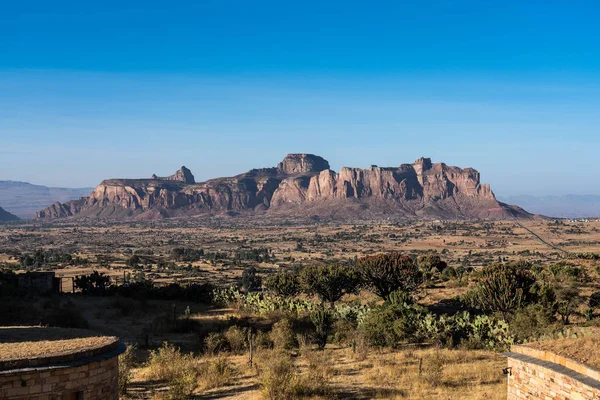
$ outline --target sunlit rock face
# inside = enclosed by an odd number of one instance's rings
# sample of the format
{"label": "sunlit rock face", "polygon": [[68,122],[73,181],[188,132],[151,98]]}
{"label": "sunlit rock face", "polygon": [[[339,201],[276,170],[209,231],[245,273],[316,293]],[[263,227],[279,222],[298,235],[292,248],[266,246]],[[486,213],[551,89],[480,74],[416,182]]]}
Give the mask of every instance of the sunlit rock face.
{"label": "sunlit rock face", "polygon": [[530,214],[515,206],[509,206],[497,201],[488,184],[481,184],[479,172],[471,168],[460,168],[432,162],[427,158],[422,158],[411,164],[403,164],[397,167],[343,168],[335,173],[324,158],[309,154],[288,154],[276,167],[255,169],[234,177],[213,179],[197,184],[190,169],[183,167],[170,177],[160,177],[153,175],[151,179],[107,179],[93,190],[89,197],[63,204],[57,203],[37,213],[39,219],[72,217],[155,218],[230,211],[279,215],[288,213],[295,216],[309,216],[320,215],[335,218],[368,218],[388,215],[404,218],[445,219],[462,219],[483,218],[487,219],[530,218]]}

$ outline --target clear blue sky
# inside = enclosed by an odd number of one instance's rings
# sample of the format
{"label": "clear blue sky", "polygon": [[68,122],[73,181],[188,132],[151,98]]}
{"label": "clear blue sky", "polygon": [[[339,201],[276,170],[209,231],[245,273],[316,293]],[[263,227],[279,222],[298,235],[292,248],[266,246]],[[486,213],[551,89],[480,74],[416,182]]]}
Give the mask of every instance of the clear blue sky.
{"label": "clear blue sky", "polygon": [[23,180],[41,184],[74,187],[95,185],[104,178],[167,175],[183,164],[191,168],[198,180],[234,174],[256,167],[275,165],[287,152],[312,152],[326,157],[337,171],[341,166],[398,165],[425,156],[453,165],[475,167],[498,195],[585,193],[600,194],[600,4],[596,1],[294,1],[33,1],[21,0],[3,3],[0,15],[0,179]]}

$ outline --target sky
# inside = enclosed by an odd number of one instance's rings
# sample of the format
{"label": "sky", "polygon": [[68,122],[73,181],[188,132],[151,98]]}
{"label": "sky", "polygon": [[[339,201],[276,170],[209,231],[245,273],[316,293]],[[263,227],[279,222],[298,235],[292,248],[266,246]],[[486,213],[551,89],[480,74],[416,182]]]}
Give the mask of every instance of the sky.
{"label": "sky", "polygon": [[478,169],[497,195],[600,194],[600,128],[600,3],[593,1],[347,1],[101,1],[19,1],[3,3],[0,14],[0,180],[19,180],[51,186],[90,187],[106,178],[166,176],[185,164],[199,180],[237,174],[253,168],[276,165],[287,153],[312,153],[325,157],[336,171],[341,167],[396,166],[426,156],[437,162]]}

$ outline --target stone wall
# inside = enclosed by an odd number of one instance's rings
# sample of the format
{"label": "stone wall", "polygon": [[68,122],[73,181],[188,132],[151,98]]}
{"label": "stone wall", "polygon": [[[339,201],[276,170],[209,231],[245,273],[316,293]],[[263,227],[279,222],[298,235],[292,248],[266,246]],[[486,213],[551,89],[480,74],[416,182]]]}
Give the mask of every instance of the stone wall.
{"label": "stone wall", "polygon": [[583,400],[600,399],[600,372],[567,358],[551,353],[523,346],[512,346],[510,353],[504,353],[508,358],[508,400],[531,400],[535,399],[562,400]]}
{"label": "stone wall", "polygon": [[37,400],[118,400],[118,354],[114,353],[103,357],[97,357],[64,364],[37,368],[24,368],[0,372],[0,399],[15,400],[22,400],[26,399]]}

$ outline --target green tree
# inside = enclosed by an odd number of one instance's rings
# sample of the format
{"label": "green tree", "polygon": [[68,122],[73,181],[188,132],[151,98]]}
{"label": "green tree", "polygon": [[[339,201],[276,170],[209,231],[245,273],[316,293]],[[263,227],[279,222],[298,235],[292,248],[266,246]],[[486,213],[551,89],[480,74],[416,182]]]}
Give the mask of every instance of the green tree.
{"label": "green tree", "polygon": [[288,297],[292,297],[298,294],[300,289],[299,284],[299,279],[297,274],[293,272],[289,271],[282,271],[268,277],[265,281],[265,287],[270,291],[282,296]]}
{"label": "green tree", "polygon": [[329,302],[331,306],[343,296],[350,293],[357,293],[360,281],[359,277],[354,268],[338,265],[326,265],[324,266],[310,266],[303,269],[300,274],[300,284],[303,291],[308,294],[313,294],[318,296],[322,302]]}
{"label": "green tree", "polygon": [[441,273],[446,269],[447,265],[445,261],[441,260],[440,256],[433,254],[418,256],[417,263],[420,269],[425,273],[433,272],[436,270]]}
{"label": "green tree", "polygon": [[556,311],[561,317],[562,324],[568,325],[570,316],[575,312],[578,307],[582,302],[582,298],[579,294],[579,288],[573,284],[564,284],[555,289],[556,293]]}
{"label": "green tree", "polygon": [[74,283],[75,287],[81,290],[85,294],[103,294],[110,285],[111,281],[110,277],[104,274],[97,271],[93,271],[91,275],[86,275],[76,276],[74,279]]}
{"label": "green tree", "polygon": [[141,258],[137,255],[132,255],[127,261],[127,266],[134,268],[137,268],[140,262],[141,262]]}
{"label": "green tree", "polygon": [[423,275],[414,261],[409,257],[397,252],[369,256],[359,259],[356,268],[363,284],[366,288],[378,296],[385,300],[389,300],[390,294],[398,290],[408,293],[414,292],[423,282]]}
{"label": "green tree", "polygon": [[537,287],[535,279],[529,270],[525,269],[520,265],[514,264],[493,264],[482,271],[482,275],[475,288],[469,295],[472,305],[485,311],[494,312],[499,312],[505,315],[512,312],[521,307],[530,304],[536,300],[535,292]]}

